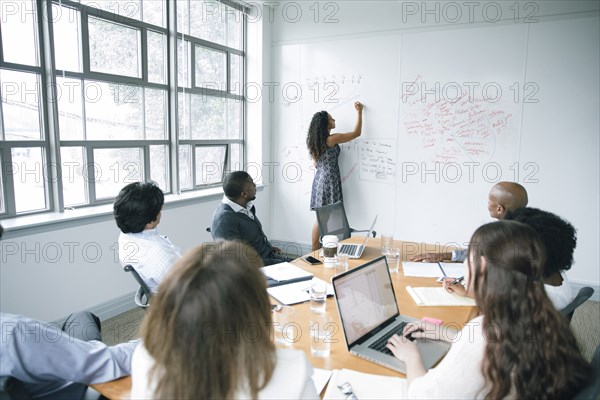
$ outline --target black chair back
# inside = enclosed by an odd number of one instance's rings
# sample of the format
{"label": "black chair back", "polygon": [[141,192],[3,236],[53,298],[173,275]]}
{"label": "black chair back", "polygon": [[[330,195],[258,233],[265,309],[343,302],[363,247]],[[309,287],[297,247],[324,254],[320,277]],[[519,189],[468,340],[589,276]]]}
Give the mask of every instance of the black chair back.
{"label": "black chair back", "polygon": [[147,307],[152,296],[152,293],[147,285],[140,276],[134,268],[130,265],[127,265],[124,267],[124,271],[129,273],[133,276],[136,281],[140,286],[136,294],[135,299],[136,304],[141,307]]}
{"label": "black chair back", "polygon": [[592,370],[592,374],[591,381],[579,392],[573,398],[573,400],[598,399],[600,395],[600,345],[598,345],[594,353],[593,357],[591,361]]}
{"label": "black chair back", "polygon": [[582,287],[579,291],[575,298],[564,308],[559,312],[568,318],[567,319],[571,321],[573,314],[577,307],[578,307],[586,301],[593,295],[594,289],[590,287]]}
{"label": "black chair back", "polygon": [[0,376],[0,400],[29,400],[30,397],[27,392],[23,383],[19,380],[13,377],[9,376]]}

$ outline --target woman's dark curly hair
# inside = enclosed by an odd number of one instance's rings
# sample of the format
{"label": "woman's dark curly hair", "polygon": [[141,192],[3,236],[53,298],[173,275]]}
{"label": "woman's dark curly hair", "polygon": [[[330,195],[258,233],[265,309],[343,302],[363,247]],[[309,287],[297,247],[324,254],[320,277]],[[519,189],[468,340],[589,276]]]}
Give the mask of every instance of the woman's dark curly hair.
{"label": "woman's dark curly hair", "polygon": [[313,115],[308,132],[306,140],[306,144],[310,154],[311,159],[317,162],[327,149],[326,140],[328,136],[328,132],[329,114],[325,111],[319,111]]}
{"label": "woman's dark curly hair", "polygon": [[504,218],[507,220],[513,220],[521,222],[531,227],[538,233],[545,248],[546,254],[546,262],[543,272],[543,277],[547,278],[561,271],[570,269],[573,262],[573,253],[577,243],[576,230],[572,225],[555,214],[535,208],[528,207],[524,207],[508,211]]}

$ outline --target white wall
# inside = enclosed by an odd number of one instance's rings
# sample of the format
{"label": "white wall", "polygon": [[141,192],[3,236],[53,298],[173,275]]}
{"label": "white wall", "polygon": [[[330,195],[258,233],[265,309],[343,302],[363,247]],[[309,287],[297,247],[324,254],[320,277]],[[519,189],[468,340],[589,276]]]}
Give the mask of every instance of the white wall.
{"label": "white wall", "polygon": [[[43,232],[22,236],[8,232],[0,243],[0,311],[21,314],[46,321],[58,320],[77,310],[100,308],[104,311],[103,317],[114,315],[111,305],[119,312],[121,305],[110,303],[123,297],[133,300],[133,292],[138,288],[133,278],[124,272],[119,263],[116,243],[120,231],[109,214],[103,221],[66,228],[52,228]],[[160,233],[168,236],[174,244],[180,246],[182,253],[199,244],[212,241],[210,234],[205,229],[210,226],[213,212],[222,198],[218,195],[206,200],[183,206],[175,204],[165,204],[159,228]],[[259,189],[256,204],[261,221],[270,221],[268,196],[263,196],[264,190]]]}

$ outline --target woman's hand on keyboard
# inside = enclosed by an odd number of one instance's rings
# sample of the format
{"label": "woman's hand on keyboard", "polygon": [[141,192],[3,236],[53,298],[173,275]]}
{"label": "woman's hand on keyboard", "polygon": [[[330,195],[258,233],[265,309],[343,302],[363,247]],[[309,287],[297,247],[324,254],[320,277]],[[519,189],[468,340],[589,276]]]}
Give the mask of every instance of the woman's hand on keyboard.
{"label": "woman's hand on keyboard", "polygon": [[456,329],[449,327],[442,326],[441,324],[436,324],[426,321],[421,320],[408,323],[405,327],[403,332],[404,336],[410,336],[417,339],[422,338],[433,340],[438,340],[448,342],[453,342],[458,332]]}
{"label": "woman's hand on keyboard", "polygon": [[393,335],[389,339],[386,347],[393,353],[395,357],[406,363],[414,361],[421,358],[417,347],[416,342],[414,342],[405,336]]}

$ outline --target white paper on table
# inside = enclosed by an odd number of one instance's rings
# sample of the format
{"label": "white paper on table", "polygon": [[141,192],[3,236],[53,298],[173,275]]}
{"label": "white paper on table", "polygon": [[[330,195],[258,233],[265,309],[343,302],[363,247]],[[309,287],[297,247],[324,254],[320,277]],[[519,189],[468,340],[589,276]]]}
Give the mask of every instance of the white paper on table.
{"label": "white paper on table", "polygon": [[316,390],[316,393],[319,394],[321,393],[332,375],[332,372],[333,371],[319,368],[313,368],[312,380]]}
{"label": "white paper on table", "polygon": [[402,262],[403,268],[404,276],[421,277],[428,277],[437,278],[443,275],[442,271],[437,263],[419,262]]}
{"label": "white paper on table", "polygon": [[[318,278],[314,277],[311,280],[292,283],[268,288],[267,291],[269,295],[281,303],[287,305],[291,305],[308,301],[310,300],[309,290],[311,286],[317,282],[326,282]],[[333,286],[327,283],[327,296],[334,295]]]}
{"label": "white paper on table", "polygon": [[441,287],[416,287],[406,286],[406,289],[417,305],[422,306],[476,306],[476,303],[474,299],[469,297],[461,296],[455,293],[450,293]]}
{"label": "white paper on table", "polygon": [[288,262],[283,262],[281,263],[275,264],[264,267],[261,268],[261,271],[268,277],[276,281],[281,282],[304,277],[309,277],[314,275]]}
{"label": "white paper on table", "polygon": [[406,398],[407,385],[406,379],[397,377],[380,375],[369,374],[347,369],[334,370],[328,386],[324,396],[324,400],[343,400],[347,398],[337,386],[345,382],[351,383],[353,392],[359,400],[369,399],[399,399]]}

